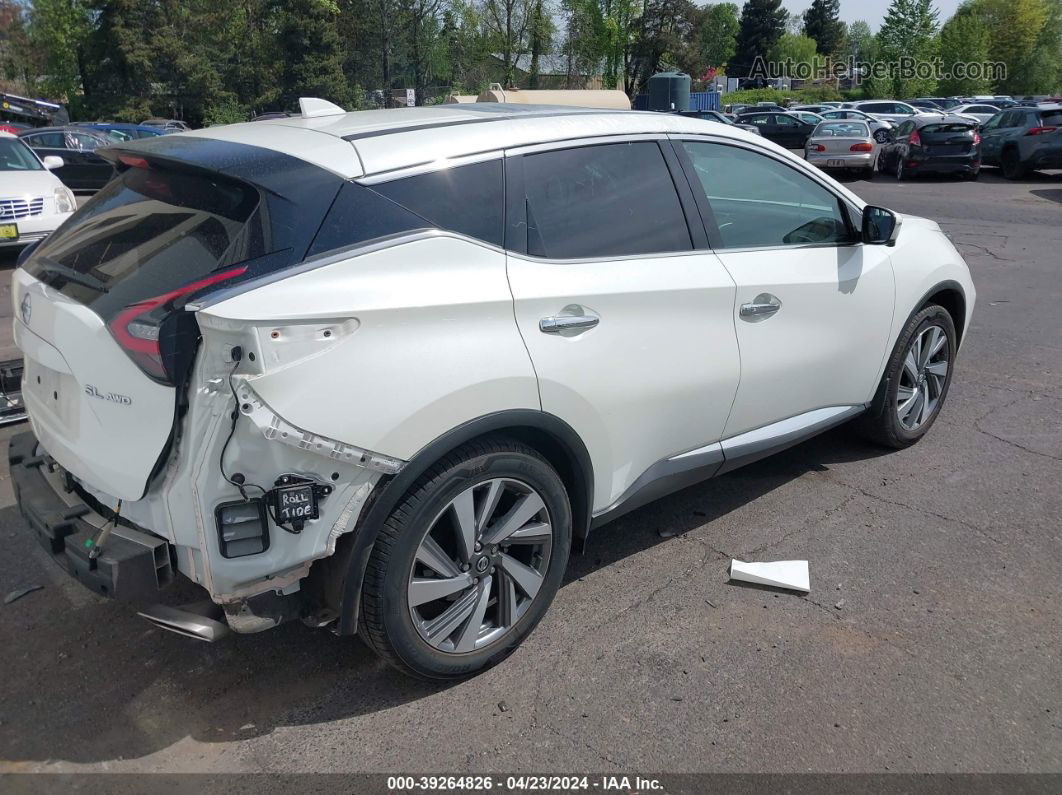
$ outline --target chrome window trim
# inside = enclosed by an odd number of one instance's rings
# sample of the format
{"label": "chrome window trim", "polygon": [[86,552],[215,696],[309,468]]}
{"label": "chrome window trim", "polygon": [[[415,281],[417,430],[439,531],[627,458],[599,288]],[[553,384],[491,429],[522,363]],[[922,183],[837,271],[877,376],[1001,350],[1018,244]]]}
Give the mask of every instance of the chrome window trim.
{"label": "chrome window trim", "polygon": [[505,157],[513,157],[550,151],[626,142],[653,141],[667,140],[669,134],[665,131],[642,133],[621,133],[613,135],[599,135],[576,138],[561,139],[505,149]]}

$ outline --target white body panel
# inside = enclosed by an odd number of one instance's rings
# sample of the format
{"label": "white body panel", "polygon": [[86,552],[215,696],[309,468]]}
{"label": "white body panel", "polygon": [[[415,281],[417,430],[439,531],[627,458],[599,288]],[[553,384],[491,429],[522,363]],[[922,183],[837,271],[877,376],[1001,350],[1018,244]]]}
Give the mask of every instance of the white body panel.
{"label": "white body panel", "polygon": [[173,425],[175,388],[158,384],[146,377],[114,340],[101,318],[88,308],[64,296],[19,269],[13,275],[12,297],[16,316],[14,322],[15,341],[24,356],[24,398],[34,433],[51,455],[74,475],[118,499],[139,500]]}
{"label": "white body panel", "polygon": [[[503,252],[454,236],[440,235],[334,262],[248,292],[202,311],[216,327],[222,319],[229,328],[238,328],[248,351],[258,351],[257,362],[249,364],[249,383],[273,410],[300,428],[401,459],[409,459],[425,445],[464,422],[499,410],[540,407],[534,371],[515,324]],[[318,343],[316,350],[300,349],[300,338],[307,335]]]}
{"label": "white body panel", "polygon": [[[868,403],[880,377],[894,314],[894,287],[888,247],[858,245],[837,247],[814,247],[720,252],[721,259],[738,284],[734,316],[741,356],[741,382],[725,433],[728,437],[792,416],[827,406]],[[740,305],[751,302],[765,292],[781,301],[781,309],[773,316],[757,323],[737,316]]]}
{"label": "white body panel", "polygon": [[[538,373],[543,409],[565,420],[582,438],[590,453],[595,473],[594,511],[606,508],[656,461],[715,441],[721,436],[737,385],[739,364],[731,318],[735,284],[713,253],[689,254],[600,261],[547,261],[509,256],[509,271],[518,322]],[[578,333],[546,334],[539,331],[540,318],[557,315],[573,304],[600,318],[598,326]]]}

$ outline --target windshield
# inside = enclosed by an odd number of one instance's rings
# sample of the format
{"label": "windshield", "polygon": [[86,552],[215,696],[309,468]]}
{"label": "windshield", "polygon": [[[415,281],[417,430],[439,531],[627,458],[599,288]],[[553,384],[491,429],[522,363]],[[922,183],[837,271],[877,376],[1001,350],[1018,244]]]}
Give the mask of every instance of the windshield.
{"label": "windshield", "polygon": [[40,161],[21,140],[9,138],[0,138],[0,171],[29,171],[42,170],[43,166]]}

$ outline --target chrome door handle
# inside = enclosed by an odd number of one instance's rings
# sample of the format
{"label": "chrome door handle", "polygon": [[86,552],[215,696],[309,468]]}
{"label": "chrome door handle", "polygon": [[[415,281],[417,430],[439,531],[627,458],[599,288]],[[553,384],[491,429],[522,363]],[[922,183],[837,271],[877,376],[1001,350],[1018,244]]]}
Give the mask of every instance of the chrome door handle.
{"label": "chrome door handle", "polygon": [[781,309],[781,301],[776,297],[767,293],[756,295],[752,302],[743,304],[739,307],[739,316],[744,319],[750,322],[758,322],[766,319],[772,316]]}
{"label": "chrome door handle", "polygon": [[544,333],[557,333],[568,330],[579,330],[593,328],[600,322],[600,318],[596,316],[584,315],[563,315],[540,318],[539,325],[540,331]]}

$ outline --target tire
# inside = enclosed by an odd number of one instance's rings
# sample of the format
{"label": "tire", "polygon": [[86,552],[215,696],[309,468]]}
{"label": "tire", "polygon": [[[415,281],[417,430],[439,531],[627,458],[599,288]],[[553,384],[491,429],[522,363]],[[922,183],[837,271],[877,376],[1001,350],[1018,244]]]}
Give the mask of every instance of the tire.
{"label": "tire", "polygon": [[1001,158],[1001,166],[1004,177],[1009,180],[1015,180],[1024,178],[1028,171],[1027,167],[1021,163],[1017,149],[1010,148],[1003,151]]}
{"label": "tire", "polygon": [[[946,399],[954,370],[956,335],[954,323],[946,309],[931,303],[913,315],[902,330],[884,373],[870,411],[859,419],[860,430],[873,441],[884,446],[899,449],[912,445],[921,439],[933,425]],[[941,350],[919,362],[915,357],[913,373],[908,359],[916,340],[928,346],[937,340],[931,329],[943,334],[946,343]],[[945,369],[941,377],[941,361]],[[918,404],[919,394],[923,402]]]}
{"label": "tire", "polygon": [[903,158],[897,157],[895,169],[895,175],[898,182],[903,180],[905,176],[903,165]]}
{"label": "tire", "polygon": [[864,170],[864,175],[865,179],[869,180],[873,180],[875,175],[876,170],[877,169],[873,166]]}
{"label": "tire", "polygon": [[[497,663],[514,651],[544,615],[561,584],[571,548],[572,518],[564,483],[545,459],[531,448],[507,437],[493,436],[464,445],[435,464],[411,488],[385,522],[371,553],[362,588],[359,632],[368,645],[388,663],[414,677],[439,681],[465,678]],[[502,519],[512,519],[520,535],[506,535],[507,540],[491,544],[491,535],[505,532],[509,526]],[[462,535],[460,517],[464,515],[469,532]],[[519,518],[542,505],[524,521]],[[476,539],[475,548],[464,551]]]}

